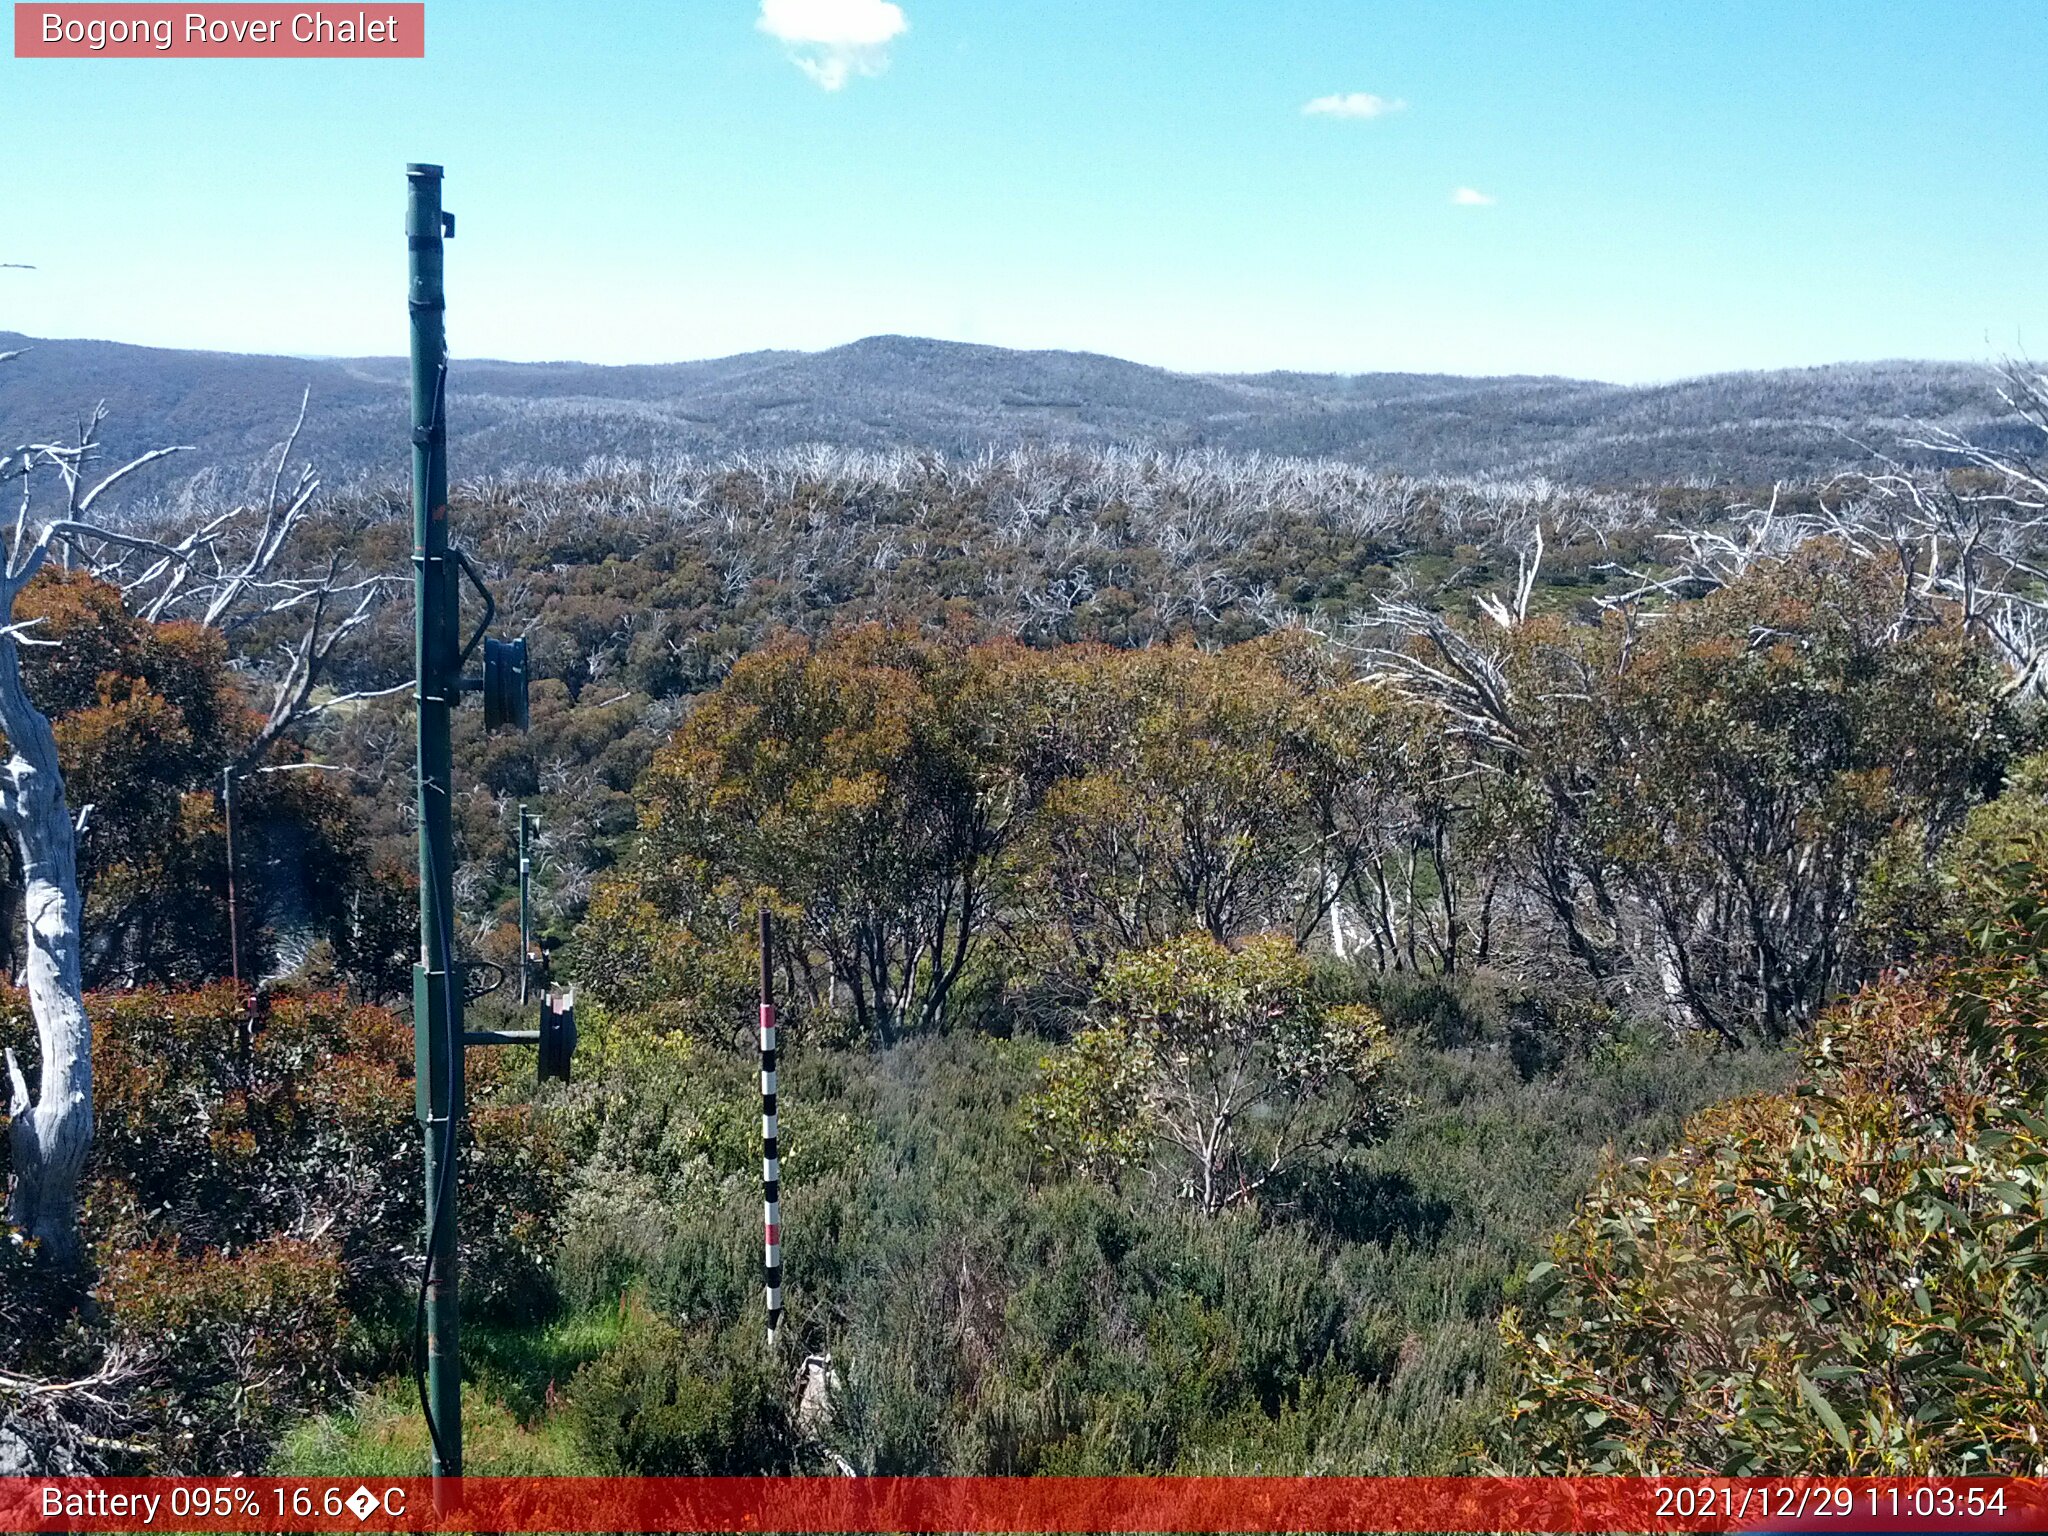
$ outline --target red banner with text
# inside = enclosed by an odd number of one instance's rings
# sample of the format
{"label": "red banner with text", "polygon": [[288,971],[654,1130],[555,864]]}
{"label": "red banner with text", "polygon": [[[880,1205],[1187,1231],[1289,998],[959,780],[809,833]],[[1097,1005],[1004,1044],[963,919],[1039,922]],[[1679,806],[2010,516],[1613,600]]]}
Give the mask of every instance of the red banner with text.
{"label": "red banner with text", "polygon": [[425,4],[301,5],[263,3],[198,4],[15,4],[15,54],[16,58],[421,58],[425,57]]}
{"label": "red banner with text", "polygon": [[494,1532],[1453,1532],[1713,1532],[2048,1531],[2048,1484],[2041,1481],[1877,1478],[1699,1479],[1583,1478],[1570,1479],[1251,1477],[464,1479],[437,1488],[427,1479],[0,1479],[0,1531]]}

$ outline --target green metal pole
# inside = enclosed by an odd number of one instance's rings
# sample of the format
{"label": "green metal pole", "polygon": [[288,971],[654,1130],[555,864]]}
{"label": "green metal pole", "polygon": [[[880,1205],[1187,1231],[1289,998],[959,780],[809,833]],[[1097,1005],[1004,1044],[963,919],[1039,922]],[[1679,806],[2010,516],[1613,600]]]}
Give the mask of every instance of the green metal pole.
{"label": "green metal pole", "polygon": [[418,823],[420,855],[421,959],[414,976],[417,1114],[424,1127],[428,1248],[423,1303],[427,1355],[425,1396],[432,1441],[432,1473],[437,1479],[460,1477],[462,1464],[455,1156],[462,1105],[461,993],[454,967],[451,713],[460,691],[456,567],[448,553],[443,242],[453,225],[442,213],[442,168],[415,164],[407,168],[416,627]]}

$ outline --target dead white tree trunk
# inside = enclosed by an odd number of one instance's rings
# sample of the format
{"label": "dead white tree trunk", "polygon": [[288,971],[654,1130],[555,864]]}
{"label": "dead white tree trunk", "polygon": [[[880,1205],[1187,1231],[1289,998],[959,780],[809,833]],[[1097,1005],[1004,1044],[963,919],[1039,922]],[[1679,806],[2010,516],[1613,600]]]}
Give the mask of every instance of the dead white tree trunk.
{"label": "dead white tree trunk", "polygon": [[[298,637],[279,646],[282,662],[269,676],[273,696],[264,722],[232,766],[239,771],[263,760],[278,741],[315,716],[349,704],[408,691],[411,680],[382,689],[354,690],[316,699],[337,649],[374,619],[384,600],[410,579],[386,573],[361,574],[347,568],[337,551],[322,569],[286,576],[293,537],[314,512],[321,481],[310,465],[301,465],[291,480],[292,457],[305,423],[311,390],[307,391],[271,474],[267,494],[258,508],[239,505],[201,515],[187,527],[152,529],[164,535],[157,546],[114,540],[114,548],[90,549],[92,574],[119,586],[130,611],[153,622],[183,618],[230,634],[240,624],[290,613],[299,617]],[[129,558],[138,547],[162,549],[133,573],[128,569]]]}
{"label": "dead white tree trunk", "polygon": [[[22,977],[38,1036],[37,1084],[34,1093],[13,1050],[6,1051],[11,1166],[9,1222],[38,1242],[51,1262],[72,1267],[83,1257],[76,1210],[78,1184],[93,1130],[91,1030],[83,999],[76,831],[67,802],[55,735],[48,719],[28,697],[21,671],[21,645],[34,642],[14,616],[16,600],[46,561],[54,543],[89,537],[107,544],[170,553],[152,541],[98,528],[83,520],[101,494],[136,470],[181,449],[152,450],[87,487],[82,472],[95,454],[94,430],[104,413],[97,409],[76,445],[31,444],[0,455],[0,484],[19,477],[21,490],[12,538],[0,576],[0,728],[6,735],[7,756],[0,768],[0,823],[16,844],[23,876],[26,960]],[[67,515],[44,525],[31,544],[26,538],[32,476],[47,465],[63,476]]]}
{"label": "dead white tree trunk", "polygon": [[[7,1052],[12,1176],[8,1212],[11,1223],[41,1244],[50,1260],[70,1267],[81,1258],[77,1217],[77,1187],[93,1128],[91,1042],[82,993],[80,954],[80,909],[75,839],[51,724],[27,697],[21,676],[18,632],[10,626],[0,633],[0,727],[6,733],[9,755],[0,772],[0,818],[15,841],[23,871],[27,946],[24,982],[37,1032],[39,1083],[33,1098],[14,1052]],[[20,583],[10,579],[0,591],[0,616],[10,617]]]}

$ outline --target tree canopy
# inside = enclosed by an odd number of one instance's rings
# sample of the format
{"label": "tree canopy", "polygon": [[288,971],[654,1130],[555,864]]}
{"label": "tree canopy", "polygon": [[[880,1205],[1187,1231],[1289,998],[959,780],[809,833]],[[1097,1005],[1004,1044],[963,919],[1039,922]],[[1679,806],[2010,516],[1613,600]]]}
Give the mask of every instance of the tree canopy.
{"label": "tree canopy", "polygon": [[[299,964],[312,945],[324,941],[343,970],[387,988],[394,943],[402,952],[405,938],[389,914],[402,874],[375,867],[339,776],[311,767],[303,748],[281,739],[253,765],[242,766],[243,751],[263,725],[217,631],[190,621],[152,622],[129,613],[115,587],[82,574],[45,569],[16,602],[17,621],[31,626],[24,668],[26,685],[51,719],[68,791],[80,824],[79,872],[85,928],[84,973],[87,985],[195,983],[230,972],[222,770],[235,770],[236,891],[245,970],[251,978]],[[1,968],[18,972],[18,935],[10,925],[0,937]],[[18,868],[0,898],[12,910],[20,903]]]}

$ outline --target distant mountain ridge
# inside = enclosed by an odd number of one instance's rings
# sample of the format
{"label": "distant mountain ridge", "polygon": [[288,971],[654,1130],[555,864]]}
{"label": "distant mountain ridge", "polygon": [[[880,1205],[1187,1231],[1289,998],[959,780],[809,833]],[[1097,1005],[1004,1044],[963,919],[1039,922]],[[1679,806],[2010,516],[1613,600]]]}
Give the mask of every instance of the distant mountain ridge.
{"label": "distant mountain ridge", "polygon": [[[1337,457],[1416,476],[1543,476],[1571,484],[1634,484],[1709,480],[1754,485],[1857,467],[1927,424],[2008,443],[2022,430],[2003,410],[1990,368],[1956,363],[1890,362],[1720,375],[1649,387],[1527,376],[1476,378],[1408,373],[1188,375],[1091,353],[1017,350],[883,335],[821,352],[766,351],[667,365],[612,366],[456,359],[450,378],[451,464],[457,477],[537,466],[578,467],[591,457],[767,450],[809,442],[961,452],[1049,441]],[[400,358],[310,359],[146,348],[101,341],[42,340],[0,333],[0,350],[28,349],[0,372],[0,432],[17,438],[57,429],[97,399],[107,401],[109,455],[172,441],[192,444],[198,460],[237,477],[276,449],[309,386],[313,397],[302,445],[330,482],[403,479],[407,466],[405,363]]]}

